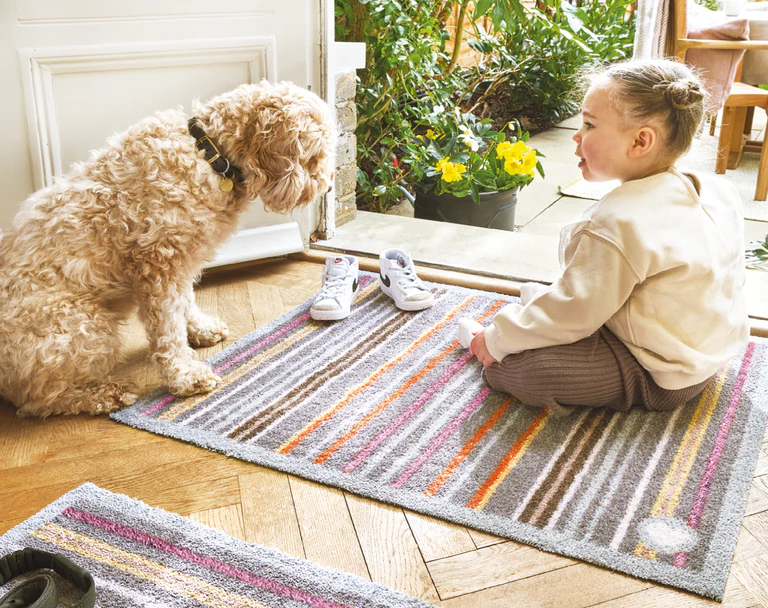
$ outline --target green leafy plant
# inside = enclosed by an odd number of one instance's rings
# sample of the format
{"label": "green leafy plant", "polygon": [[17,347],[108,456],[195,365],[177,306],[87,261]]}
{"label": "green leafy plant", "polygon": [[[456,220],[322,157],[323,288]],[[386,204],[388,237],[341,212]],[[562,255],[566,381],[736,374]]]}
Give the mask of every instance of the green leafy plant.
{"label": "green leafy plant", "polygon": [[579,73],[585,63],[618,61],[631,57],[634,43],[634,19],[628,11],[629,0],[585,0],[580,6],[564,1],[544,11],[530,6],[526,19],[509,22],[499,31],[486,32],[479,22],[475,22],[474,35],[468,42],[472,48],[483,54],[483,61],[477,67],[464,69],[462,76],[466,83],[463,104],[481,117],[492,116],[497,124],[504,124],[512,118],[519,118],[524,128],[536,131],[545,129],[578,111],[580,100],[576,94]]}
{"label": "green leafy plant", "polygon": [[757,241],[752,242],[753,248],[746,251],[746,260],[748,268],[768,271],[768,235],[767,233],[763,242]]}
{"label": "green leafy plant", "polygon": [[420,125],[418,129],[421,133],[405,144],[406,156],[401,160],[411,168],[410,178],[422,191],[433,191],[438,195],[448,193],[458,197],[471,196],[476,203],[480,202],[480,193],[503,191],[526,186],[531,183],[537,170],[543,178],[544,172],[539,158],[541,154],[527,145],[528,132],[521,132],[518,124],[511,124],[515,132],[508,135],[505,131],[509,125],[499,131],[493,130],[490,119],[478,120],[472,113],[461,113],[458,108],[448,111],[442,106],[435,106],[428,117],[429,121]]}
{"label": "green leafy plant", "polygon": [[[358,207],[383,212],[403,198],[402,186],[416,181],[413,167],[395,160],[410,154],[407,146],[415,140],[414,126],[428,123],[432,107],[443,105],[450,114],[456,108],[490,120],[492,128],[498,130],[513,120],[519,121],[525,131],[538,132],[577,111],[579,101],[571,93],[576,80],[575,75],[584,63],[598,60],[613,61],[631,56],[635,22],[627,9],[631,0],[538,0],[535,7],[516,0],[475,0],[474,7],[466,0],[336,0],[336,33],[339,40],[366,42],[366,69],[358,72],[357,109]],[[456,63],[462,39],[483,56],[478,66],[466,68]],[[470,15],[473,26],[465,29],[463,19],[452,29],[445,24],[453,10]],[[489,31],[482,30],[481,16],[489,17]]]}
{"label": "green leafy plant", "polygon": [[701,5],[712,11],[718,11],[718,0],[695,0],[696,3]]}

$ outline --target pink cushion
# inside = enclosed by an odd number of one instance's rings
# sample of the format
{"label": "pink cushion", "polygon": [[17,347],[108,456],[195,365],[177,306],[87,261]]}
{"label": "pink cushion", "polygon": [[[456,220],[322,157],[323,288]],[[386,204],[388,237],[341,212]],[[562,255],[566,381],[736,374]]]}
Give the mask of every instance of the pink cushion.
{"label": "pink cushion", "polygon": [[[713,111],[722,107],[731,90],[737,67],[744,54],[744,50],[689,49],[686,55],[686,61],[701,70],[701,74],[710,97],[710,101]],[[688,2],[688,13],[687,17],[688,29],[687,38],[698,39],[737,40],[749,40],[749,23],[747,19],[735,19],[723,21],[721,16],[693,2]]]}

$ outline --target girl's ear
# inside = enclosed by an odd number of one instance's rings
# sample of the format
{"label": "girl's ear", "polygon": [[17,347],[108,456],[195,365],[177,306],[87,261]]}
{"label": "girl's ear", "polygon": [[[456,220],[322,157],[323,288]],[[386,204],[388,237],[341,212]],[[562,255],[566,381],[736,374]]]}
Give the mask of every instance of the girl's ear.
{"label": "girl's ear", "polygon": [[639,129],[635,134],[631,145],[628,154],[631,158],[639,158],[646,155],[658,145],[658,141],[659,135],[653,127],[645,126]]}

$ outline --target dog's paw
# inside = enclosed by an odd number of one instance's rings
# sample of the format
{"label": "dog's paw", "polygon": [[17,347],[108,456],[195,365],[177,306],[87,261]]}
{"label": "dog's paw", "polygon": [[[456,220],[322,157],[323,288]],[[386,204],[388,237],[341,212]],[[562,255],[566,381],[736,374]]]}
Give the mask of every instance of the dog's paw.
{"label": "dog's paw", "polygon": [[92,392],[90,400],[84,404],[86,406],[85,411],[93,415],[109,414],[126,406],[131,405],[138,399],[138,395],[131,392],[135,387],[117,382],[109,382]]}
{"label": "dog's paw", "polygon": [[221,378],[213,372],[211,368],[203,362],[195,361],[188,361],[175,366],[174,375],[169,382],[169,388],[171,393],[181,396],[187,396],[200,393],[206,393],[212,390],[221,382]]}
{"label": "dog's paw", "polygon": [[227,338],[229,334],[229,330],[226,324],[216,317],[210,317],[206,315],[198,315],[194,318],[189,320],[187,324],[187,334],[189,343],[193,346],[198,347],[211,346]]}
{"label": "dog's paw", "polygon": [[16,413],[21,417],[36,417],[45,418],[50,415],[63,414],[68,415],[86,413],[93,415],[109,414],[133,403],[137,400],[139,396],[130,391],[135,390],[132,385],[120,382],[108,381],[102,384],[83,387],[72,387],[70,391],[51,401],[41,401],[26,403]]}

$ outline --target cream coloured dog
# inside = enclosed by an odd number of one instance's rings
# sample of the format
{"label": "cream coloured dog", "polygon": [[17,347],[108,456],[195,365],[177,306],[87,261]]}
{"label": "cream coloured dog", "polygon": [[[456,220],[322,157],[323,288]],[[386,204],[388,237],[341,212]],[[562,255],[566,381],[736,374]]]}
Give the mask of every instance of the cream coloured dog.
{"label": "cream coloured dog", "polygon": [[193,288],[203,265],[214,257],[217,247],[235,231],[239,214],[259,195],[268,210],[285,213],[312,201],[329,189],[332,180],[336,136],[329,109],[318,96],[285,82],[275,86],[264,81],[257,85],[245,85],[194,108],[194,114],[223,157],[243,175],[232,187],[211,166],[188,129],[188,118],[181,110],[161,112],[110,138],[106,147],[24,203],[10,230],[0,237],[0,394],[19,408],[18,414],[44,417],[52,414],[107,413],[136,400],[131,387],[110,377],[120,349],[119,326],[136,307],[147,332],[153,361],[160,365],[164,378],[173,394],[186,395],[211,391],[220,380],[208,366],[197,360],[190,346],[211,345],[227,337],[228,329],[220,320],[204,315],[194,303]]}

